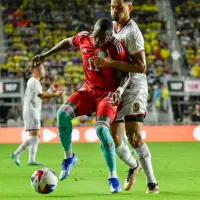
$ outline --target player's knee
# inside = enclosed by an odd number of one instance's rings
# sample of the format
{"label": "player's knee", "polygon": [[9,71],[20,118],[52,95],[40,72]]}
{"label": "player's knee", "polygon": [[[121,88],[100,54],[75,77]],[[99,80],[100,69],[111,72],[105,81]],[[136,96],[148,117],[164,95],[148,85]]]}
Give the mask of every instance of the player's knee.
{"label": "player's knee", "polygon": [[107,126],[101,125],[100,126],[96,126],[96,129],[97,135],[100,141],[102,146],[106,149],[109,149],[113,144],[114,146],[114,143],[111,136],[109,132],[109,128]]}
{"label": "player's knee", "polygon": [[57,125],[60,126],[58,127],[65,126],[68,121],[71,121],[72,118],[71,118],[70,114],[66,111],[62,109],[59,109],[57,112]]}
{"label": "player's knee", "polygon": [[133,148],[136,148],[142,145],[143,143],[142,137],[140,133],[141,132],[136,131],[132,132],[134,131],[128,131],[126,132],[127,136],[129,142]]}
{"label": "player's knee", "polygon": [[116,147],[120,146],[122,142],[122,140],[121,135],[115,134],[113,134],[112,137],[114,141]]}
{"label": "player's knee", "polygon": [[120,124],[113,124],[110,129],[110,133],[114,141],[115,145],[115,147],[117,147],[121,145],[123,141],[124,128],[125,127],[120,125]]}
{"label": "player's knee", "polygon": [[102,125],[103,126],[96,126],[96,130],[98,138],[102,141],[105,141],[106,139],[106,135],[107,129],[106,131],[107,127]]}

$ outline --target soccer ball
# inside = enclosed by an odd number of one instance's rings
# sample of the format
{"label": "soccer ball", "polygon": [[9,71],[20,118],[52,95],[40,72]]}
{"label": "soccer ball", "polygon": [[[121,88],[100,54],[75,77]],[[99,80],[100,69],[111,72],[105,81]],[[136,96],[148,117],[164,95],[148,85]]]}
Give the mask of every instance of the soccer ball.
{"label": "soccer ball", "polygon": [[34,190],[39,193],[43,194],[47,194],[53,192],[57,186],[58,182],[58,180],[55,174],[55,172],[50,169],[46,168],[41,168],[43,169],[39,169],[34,172],[31,177],[31,184]]}

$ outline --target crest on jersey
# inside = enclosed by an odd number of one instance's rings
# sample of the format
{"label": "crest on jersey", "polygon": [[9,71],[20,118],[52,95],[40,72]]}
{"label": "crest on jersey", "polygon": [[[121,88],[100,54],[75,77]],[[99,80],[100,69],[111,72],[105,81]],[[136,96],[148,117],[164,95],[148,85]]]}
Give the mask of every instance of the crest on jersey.
{"label": "crest on jersey", "polygon": [[137,112],[140,108],[140,104],[138,102],[134,102],[132,108],[133,112]]}
{"label": "crest on jersey", "polygon": [[83,48],[82,51],[82,53],[87,53],[87,49],[85,48]]}
{"label": "crest on jersey", "polygon": [[101,51],[100,50],[97,54],[97,57],[106,57],[106,56],[105,52]]}

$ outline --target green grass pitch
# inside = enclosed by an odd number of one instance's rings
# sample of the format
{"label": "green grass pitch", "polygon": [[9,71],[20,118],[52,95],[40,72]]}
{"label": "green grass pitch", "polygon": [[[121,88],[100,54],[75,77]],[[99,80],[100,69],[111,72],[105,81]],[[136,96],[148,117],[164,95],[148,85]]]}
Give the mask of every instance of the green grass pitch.
{"label": "green grass pitch", "polygon": [[[14,144],[0,144],[0,200],[55,200],[61,199],[66,200],[111,200],[109,199],[118,200],[187,200],[200,199],[200,158],[199,154],[200,150],[200,143],[196,142],[197,143],[147,143],[151,151],[154,169],[154,170],[160,186],[160,194],[153,194],[149,195],[145,193],[146,189],[145,178],[143,172],[138,175],[136,184],[134,188],[128,192],[123,190],[120,194],[111,194],[109,191],[109,187],[107,181],[107,172],[105,164],[99,148],[99,144],[73,144],[73,150],[77,155],[79,159],[77,165],[73,168],[71,176],[67,180],[59,181],[57,188],[53,193],[46,195],[37,194],[31,187],[30,182],[30,175],[39,167],[31,167],[27,165],[28,151],[21,155],[21,168],[15,165],[10,158],[10,153],[13,152],[18,145]],[[37,160],[45,163],[47,168],[48,167],[52,169],[59,175],[61,161],[63,157],[62,147],[58,144],[41,144],[38,151]],[[126,174],[127,168],[122,162],[117,159],[117,169],[122,187]]]}

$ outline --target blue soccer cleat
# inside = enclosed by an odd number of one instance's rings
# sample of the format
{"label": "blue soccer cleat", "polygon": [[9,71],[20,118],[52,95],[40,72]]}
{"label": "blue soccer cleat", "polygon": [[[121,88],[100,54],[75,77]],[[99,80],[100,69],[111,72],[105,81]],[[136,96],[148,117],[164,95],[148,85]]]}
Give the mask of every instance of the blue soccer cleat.
{"label": "blue soccer cleat", "polygon": [[17,166],[20,166],[20,162],[19,157],[17,157],[13,152],[11,155],[11,159],[14,161]]}
{"label": "blue soccer cleat", "polygon": [[121,188],[118,178],[109,178],[108,180],[110,187],[110,192],[114,194],[115,193],[120,193],[121,192]]}
{"label": "blue soccer cleat", "polygon": [[62,168],[59,178],[61,180],[63,180],[69,176],[72,168],[76,163],[78,160],[78,159],[74,153],[73,154],[72,158],[68,158],[63,160],[62,164]]}

